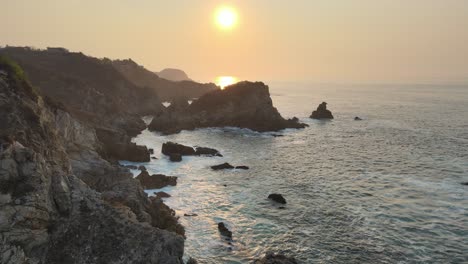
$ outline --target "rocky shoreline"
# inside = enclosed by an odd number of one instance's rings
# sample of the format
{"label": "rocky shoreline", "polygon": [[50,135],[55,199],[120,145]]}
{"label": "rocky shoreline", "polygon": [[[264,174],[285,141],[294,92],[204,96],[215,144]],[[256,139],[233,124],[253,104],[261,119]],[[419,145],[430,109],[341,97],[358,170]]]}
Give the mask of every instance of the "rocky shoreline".
{"label": "rocky shoreline", "polygon": [[[215,126],[237,126],[259,131],[276,131],[286,128],[305,128],[305,124],[299,123],[297,118],[285,120],[273,106],[267,86],[262,83],[245,82],[232,86],[226,91],[213,91],[191,104],[176,103],[166,110],[161,104],[155,92],[136,87],[127,81],[114,69],[107,64],[80,54],[53,55],[38,53],[46,62],[44,68],[36,69],[28,54],[33,51],[12,49],[5,51],[22,62],[25,72],[15,63],[0,56],[0,108],[2,112],[0,126],[1,149],[0,154],[0,260],[4,263],[182,263],[185,230],[179,223],[174,211],[163,203],[164,193],[149,198],[143,189],[153,189],[176,184],[178,178],[164,175],[151,175],[144,169],[135,179],[129,169],[119,165],[118,160],[150,162],[151,149],[137,145],[130,140],[147,127],[140,117],[147,114],[156,115],[148,128],[166,133],[176,133],[183,129],[192,129]],[[169,142],[163,148],[163,154],[180,156],[188,155],[223,156],[217,150],[205,147],[188,147]],[[44,77],[44,69],[58,69],[58,64],[74,83],[65,86],[66,92],[57,92],[62,82]],[[86,89],[78,78],[89,80]],[[92,70],[88,72],[79,72],[84,65]],[[121,101],[120,97],[128,98],[126,102]],[[249,169],[246,165],[236,169]]]}

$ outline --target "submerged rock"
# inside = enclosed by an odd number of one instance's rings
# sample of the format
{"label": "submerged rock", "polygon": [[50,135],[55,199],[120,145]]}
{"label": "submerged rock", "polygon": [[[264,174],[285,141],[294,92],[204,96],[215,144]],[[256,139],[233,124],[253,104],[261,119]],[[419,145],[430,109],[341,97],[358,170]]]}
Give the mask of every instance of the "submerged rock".
{"label": "submerged rock", "polygon": [[326,102],[322,102],[317,108],[315,111],[313,111],[310,117],[310,118],[317,119],[332,119],[334,118],[330,110],[327,109],[327,104]]}
{"label": "submerged rock", "polygon": [[218,90],[207,93],[195,101],[184,110],[176,112],[172,111],[166,111],[154,117],[148,128],[152,131],[158,131],[167,134],[179,133],[182,130],[193,130],[198,128],[217,127],[233,127],[248,128],[258,132],[276,131],[288,128],[303,128],[308,125],[298,122],[298,118],[286,120],[282,117],[273,105],[271,100],[268,86],[261,82],[249,82],[245,81],[227,87],[223,90]]}
{"label": "submerged rock", "polygon": [[468,186],[468,182],[463,182],[460,184],[467,186]]}
{"label": "submerged rock", "polygon": [[177,182],[177,177],[173,176],[167,176],[160,174],[155,174],[150,176],[148,172],[147,171],[143,171],[135,178],[140,181],[141,184],[144,189],[159,189],[165,187],[169,185],[172,186],[176,186]]}
{"label": "submerged rock", "polygon": [[282,204],[286,204],[286,199],[280,194],[270,194],[268,197],[268,199],[270,199],[274,201]]}
{"label": "submerged rock", "polygon": [[221,235],[222,235],[231,239],[232,239],[232,232],[227,228],[223,222],[219,222],[221,223],[218,223],[218,229]]}
{"label": "submerged rock", "polygon": [[211,169],[216,170],[230,169],[234,169],[235,167],[228,163],[224,163],[222,164],[211,166]]}
{"label": "submerged rock", "polygon": [[276,254],[272,252],[267,252],[265,256],[263,258],[259,259],[253,261],[252,264],[298,264],[298,262],[292,257],[288,257],[282,254]]}

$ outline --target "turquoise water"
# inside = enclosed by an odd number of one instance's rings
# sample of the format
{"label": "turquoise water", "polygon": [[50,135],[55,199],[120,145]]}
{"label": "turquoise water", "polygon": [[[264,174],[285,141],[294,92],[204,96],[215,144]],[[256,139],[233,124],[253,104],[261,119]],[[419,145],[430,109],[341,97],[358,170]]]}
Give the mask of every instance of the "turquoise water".
{"label": "turquoise water", "polygon": [[[144,164],[151,173],[160,173],[179,177],[177,186],[164,188],[172,197],[165,200],[178,214],[187,234],[185,256],[197,258],[200,263],[246,263],[270,250],[295,256],[301,263],[468,263],[468,187],[459,183],[468,181],[468,86],[377,86],[313,85],[280,83],[269,85],[274,104],[285,117],[297,116],[311,127],[301,130],[288,130],[280,132],[283,138],[236,128],[206,129],[165,136],[145,131],[134,140],[155,149],[155,155],[160,159]],[[171,163],[160,152],[161,144],[167,141],[174,141],[182,144],[212,147],[220,150],[224,157],[185,157],[182,163]],[[326,101],[335,118],[331,121],[318,121],[307,118],[321,101]],[[212,171],[209,167],[223,162],[250,166],[249,171]],[[224,221],[233,232],[234,241],[231,246],[219,236],[216,223]],[[266,198],[274,192],[283,194],[288,202],[284,210]],[[183,217],[184,213],[197,213],[197,217]],[[354,116],[362,117],[364,121],[353,121]]]}

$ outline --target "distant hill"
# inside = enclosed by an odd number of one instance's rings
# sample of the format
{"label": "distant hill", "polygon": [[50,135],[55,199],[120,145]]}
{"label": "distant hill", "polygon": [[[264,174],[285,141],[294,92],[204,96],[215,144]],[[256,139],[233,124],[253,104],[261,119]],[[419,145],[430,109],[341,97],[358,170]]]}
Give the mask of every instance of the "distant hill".
{"label": "distant hill", "polygon": [[45,95],[55,101],[63,103],[69,111],[79,116],[101,123],[103,119],[117,115],[121,116],[126,114],[133,115],[141,115],[160,111],[162,107],[157,92],[149,88],[137,86],[128,80],[115,68],[99,59],[75,52],[71,52],[62,48],[50,48],[46,50],[39,50],[26,47],[7,47],[0,49],[0,55],[5,55],[18,63],[24,70],[31,83]]}
{"label": "distant hill", "polygon": [[[220,89],[213,83],[204,84],[198,83],[190,80],[172,81],[162,78],[155,73],[148,70],[142,66],[139,65],[131,59],[126,60],[115,60],[110,62],[118,71],[130,81],[136,85],[142,87],[148,87],[156,90],[162,101],[168,101],[178,97],[193,98],[197,98],[206,93],[213,90]],[[185,77],[187,75],[182,71],[181,71]]]}
{"label": "distant hill", "polygon": [[166,68],[161,71],[156,73],[159,77],[167,80],[174,81],[192,81],[185,72],[179,69]]}

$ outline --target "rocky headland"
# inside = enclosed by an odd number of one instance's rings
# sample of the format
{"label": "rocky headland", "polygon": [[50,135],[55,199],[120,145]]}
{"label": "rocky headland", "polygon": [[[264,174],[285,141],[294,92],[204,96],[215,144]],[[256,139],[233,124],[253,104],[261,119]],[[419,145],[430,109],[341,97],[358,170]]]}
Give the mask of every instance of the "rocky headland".
{"label": "rocky headland", "polygon": [[261,82],[249,82],[245,81],[227,87],[223,90],[216,90],[208,93],[196,100],[191,105],[178,104],[179,107],[169,108],[155,115],[149,126],[150,131],[157,131],[166,134],[178,133],[182,130],[193,130],[198,128],[217,127],[231,127],[248,128],[252,130],[261,132],[281,130],[287,128],[303,128],[308,125],[299,122],[297,118],[289,119],[284,119],[273,105],[271,100],[268,86]]}
{"label": "rocky headland", "polygon": [[[158,93],[164,89],[158,84],[152,87],[130,80],[145,70],[135,68],[132,62],[125,62],[125,67],[107,59],[102,60],[63,50],[37,50],[29,48],[6,47],[0,50],[0,263],[182,263],[185,230],[179,223],[174,211],[164,204],[161,198],[169,195],[161,192],[150,198],[143,190],[177,184],[177,178],[163,175],[151,175],[140,165],[141,174],[135,179],[129,169],[118,164],[119,160],[149,162],[151,150],[130,141],[146,127],[141,115],[155,115],[149,129],[169,134],[198,128],[234,126],[262,132],[305,127],[297,118],[285,120],[273,106],[267,86],[262,83],[243,82],[220,90],[209,85],[193,93],[201,97],[189,105],[186,100],[194,95],[187,91],[193,84],[171,84],[167,87],[186,87],[166,96],[173,102],[169,108],[163,107]],[[204,147],[191,147],[169,142],[163,148],[162,153],[181,160],[183,155],[221,156],[218,150]],[[19,65],[1,56],[13,58]],[[237,166],[238,169],[249,169],[245,166]],[[205,89],[212,90],[203,96]]]}

